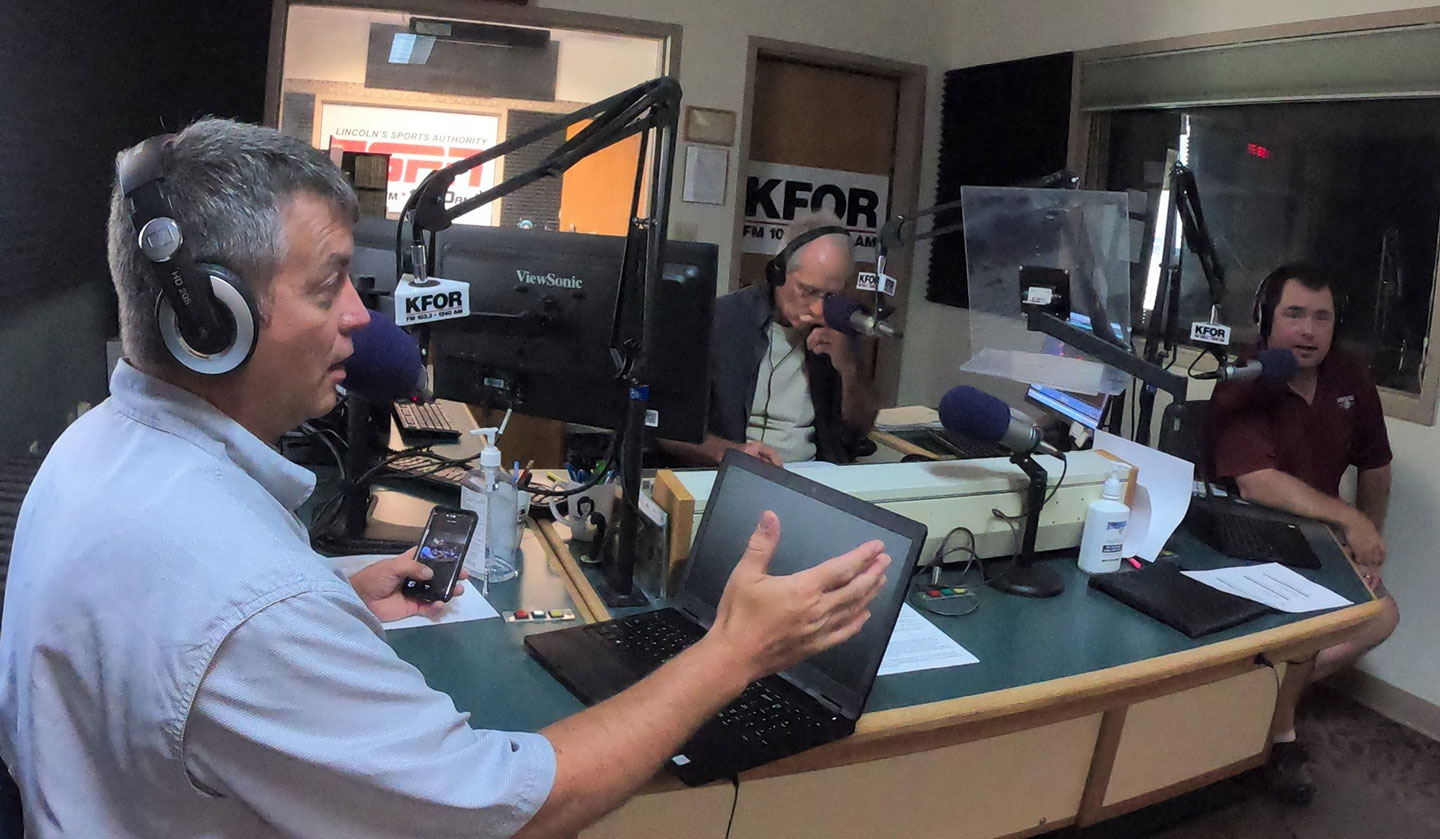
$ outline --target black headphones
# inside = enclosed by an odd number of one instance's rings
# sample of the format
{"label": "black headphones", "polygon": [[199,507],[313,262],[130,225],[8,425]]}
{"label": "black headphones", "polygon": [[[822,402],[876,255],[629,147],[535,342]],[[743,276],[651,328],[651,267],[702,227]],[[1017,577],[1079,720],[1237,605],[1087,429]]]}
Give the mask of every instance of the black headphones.
{"label": "black headphones", "polygon": [[145,141],[132,153],[121,158],[116,171],[141,255],[148,261],[162,290],[156,302],[156,317],[165,347],[181,365],[203,375],[220,375],[237,369],[249,359],[257,343],[260,320],[254,301],[242,280],[222,266],[194,261],[162,185],[174,135],[162,135]]}
{"label": "black headphones", "polygon": [[1252,321],[1259,327],[1261,342],[1267,341],[1273,326],[1273,317],[1285,284],[1289,279],[1295,279],[1308,287],[1310,282],[1322,283],[1331,292],[1335,310],[1335,326],[1337,330],[1343,322],[1345,311],[1348,307],[1348,296],[1338,289],[1331,280],[1317,269],[1304,264],[1290,263],[1279,267],[1263,278],[1257,286],[1252,302]]}
{"label": "black headphones", "polygon": [[825,225],[801,234],[789,243],[765,264],[765,276],[772,289],[785,285],[788,261],[803,246],[816,239],[827,235],[842,234],[848,237],[849,232],[846,228],[834,225]]}

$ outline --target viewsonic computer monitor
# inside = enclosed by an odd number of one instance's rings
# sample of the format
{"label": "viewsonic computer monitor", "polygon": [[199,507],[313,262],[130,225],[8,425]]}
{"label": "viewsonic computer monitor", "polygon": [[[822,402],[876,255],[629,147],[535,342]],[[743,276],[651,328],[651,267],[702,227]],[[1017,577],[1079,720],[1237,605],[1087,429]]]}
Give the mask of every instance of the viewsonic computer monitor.
{"label": "viewsonic computer monitor", "polygon": [[[436,396],[471,403],[513,408],[518,412],[604,428],[615,428],[624,419],[629,393],[617,379],[610,349],[625,241],[624,237],[458,225],[438,234],[435,276],[469,283],[471,316],[438,322],[432,328],[431,352]],[[662,276],[655,291],[648,371],[650,426],[658,437],[699,442],[704,435],[709,387],[708,354],[719,250],[714,244],[670,241],[662,258]],[[639,334],[631,318],[624,334]]]}

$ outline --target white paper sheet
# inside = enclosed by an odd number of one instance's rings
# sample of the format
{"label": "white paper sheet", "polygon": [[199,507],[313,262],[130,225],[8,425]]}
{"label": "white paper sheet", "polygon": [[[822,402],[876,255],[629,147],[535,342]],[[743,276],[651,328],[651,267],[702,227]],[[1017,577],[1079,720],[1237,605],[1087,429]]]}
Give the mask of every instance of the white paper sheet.
{"label": "white paper sheet", "polygon": [[1285,612],[1299,613],[1352,605],[1351,601],[1329,589],[1311,581],[1292,569],[1278,563],[1261,564],[1204,571],[1186,571],[1182,573],[1213,588],[1257,602]]}
{"label": "white paper sheet", "polygon": [[728,148],[690,145],[686,147],[682,197],[685,202],[711,204],[723,204],[728,166]]}
{"label": "white paper sheet", "polygon": [[1164,545],[1184,518],[1190,504],[1195,466],[1189,462],[1097,429],[1093,449],[1106,451],[1136,467],[1136,488],[1123,547],[1124,556],[1136,556],[1152,562],[1158,557]]}
{"label": "white paper sheet", "polygon": [[930,669],[935,669],[977,663],[979,659],[944,633],[907,603],[902,606],[896,625],[884,655],[878,672],[880,676]]}
{"label": "white paper sheet", "polygon": [[466,589],[464,594],[453,598],[446,604],[443,613],[437,618],[432,618],[422,615],[417,615],[402,619],[383,623],[383,627],[387,630],[427,626],[484,619],[498,617],[499,613],[494,608],[483,596],[473,580],[468,579],[462,582]]}

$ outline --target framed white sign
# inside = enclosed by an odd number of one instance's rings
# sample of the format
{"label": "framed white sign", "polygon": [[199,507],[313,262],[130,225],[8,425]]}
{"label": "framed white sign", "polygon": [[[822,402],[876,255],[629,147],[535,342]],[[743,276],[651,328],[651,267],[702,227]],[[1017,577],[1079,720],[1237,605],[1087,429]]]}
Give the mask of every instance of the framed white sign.
{"label": "framed white sign", "polygon": [[[497,145],[500,119],[494,115],[406,109],[389,107],[324,103],[321,110],[319,147],[354,151],[390,154],[386,207],[389,213],[398,213],[413,190],[430,172]],[[446,199],[447,207],[485,191],[495,184],[495,165],[493,161],[457,177]],[[493,202],[456,219],[456,223],[493,225],[499,222]]]}

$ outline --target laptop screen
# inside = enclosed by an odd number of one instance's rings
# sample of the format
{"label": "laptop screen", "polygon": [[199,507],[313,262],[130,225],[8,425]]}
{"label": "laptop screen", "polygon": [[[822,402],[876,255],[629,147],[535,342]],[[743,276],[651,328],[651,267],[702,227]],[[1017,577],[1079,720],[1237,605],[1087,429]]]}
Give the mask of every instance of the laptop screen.
{"label": "laptop screen", "polygon": [[794,683],[812,693],[823,694],[853,718],[861,711],[886,648],[912,572],[927,536],[923,525],[833,489],[737,453],[727,455],[718,473],[675,601],[709,628],[732,569],[744,552],[762,511],[773,510],[780,519],[780,540],[768,571],[773,575],[786,575],[807,569],[873,539],[881,540],[892,559],[885,588],[871,604],[871,618],[856,636],[838,646],[810,658],[784,673]]}

